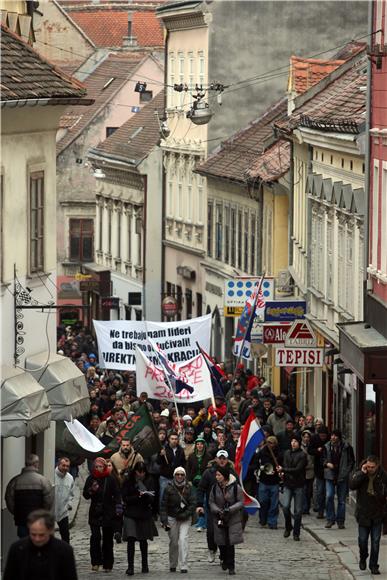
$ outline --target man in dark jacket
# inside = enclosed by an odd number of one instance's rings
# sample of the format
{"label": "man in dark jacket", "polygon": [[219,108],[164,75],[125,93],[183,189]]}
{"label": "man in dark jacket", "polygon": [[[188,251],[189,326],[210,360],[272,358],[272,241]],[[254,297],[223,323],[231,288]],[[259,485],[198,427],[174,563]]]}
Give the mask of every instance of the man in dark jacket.
{"label": "man in dark jacket", "polygon": [[3,580],[29,580],[33,578],[55,578],[55,580],[77,580],[77,575],[73,550],[69,544],[54,537],[55,523],[55,516],[46,510],[35,510],[28,515],[27,522],[30,536],[13,543],[9,551],[3,577]]}
{"label": "man in dark jacket", "polygon": [[[346,505],[346,498],[348,494],[348,481],[355,464],[354,452],[352,446],[348,443],[343,441],[340,429],[333,429],[331,435],[331,440],[325,445],[324,454],[324,475],[326,482],[326,513],[327,519],[326,528],[331,528],[337,520],[339,530],[344,528]],[[335,493],[337,493],[337,515],[335,512],[335,505],[334,503]]]}
{"label": "man in dark jacket", "polygon": [[387,499],[387,473],[383,470],[377,457],[372,455],[362,462],[360,469],[353,474],[349,481],[349,485],[352,490],[357,490],[356,517],[358,524],[358,538],[360,557],[359,566],[360,570],[366,570],[366,562],[368,555],[368,538],[371,537],[371,547],[369,565],[370,570],[373,575],[380,575],[378,561],[380,542]]}
{"label": "man in dark jacket", "polygon": [[[300,446],[300,439],[299,435],[294,435],[291,441],[291,450],[287,450],[284,455],[283,466],[279,466],[277,470],[284,475],[284,494],[282,503],[285,522],[285,527],[284,538],[289,537],[293,528],[293,539],[299,542],[303,508],[303,490],[305,482],[305,471],[307,460],[306,456]],[[292,528],[291,514],[290,505],[294,497],[294,525]]]}
{"label": "man in dark jacket", "polygon": [[285,426],[285,430],[281,431],[277,434],[278,446],[283,454],[286,450],[291,450],[291,440],[295,433],[294,426],[294,419],[288,419]]}
{"label": "man in dark jacket", "polygon": [[185,467],[186,464],[186,460],[183,448],[179,444],[179,438],[177,432],[171,432],[168,437],[168,443],[159,453],[157,461],[160,466],[159,491],[159,497],[160,505],[161,507],[162,498],[164,491],[168,484],[172,482],[174,470],[178,467]]}
{"label": "man in dark jacket", "polygon": [[325,444],[327,443],[329,436],[329,432],[326,426],[322,426],[318,428],[317,433],[312,436],[308,451],[309,454],[314,457],[315,488],[316,489],[315,498],[315,508],[318,513],[317,518],[322,520],[324,517],[325,503],[325,490],[324,467],[324,456]]}
{"label": "man in dark jacket", "polygon": [[49,480],[38,472],[39,466],[39,457],[34,454],[30,454],[26,461],[26,465],[22,470],[20,474],[11,479],[7,486],[5,494],[5,499],[8,510],[13,514],[17,531],[18,537],[21,538],[28,535],[27,520],[29,514],[33,511],[39,509],[52,510],[54,502],[54,489]]}

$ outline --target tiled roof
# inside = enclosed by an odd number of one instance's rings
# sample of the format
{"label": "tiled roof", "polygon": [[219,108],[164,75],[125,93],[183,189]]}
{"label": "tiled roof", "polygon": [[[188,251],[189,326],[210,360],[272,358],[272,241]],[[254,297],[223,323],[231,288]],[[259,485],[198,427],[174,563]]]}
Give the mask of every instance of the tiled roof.
{"label": "tiled roof", "polygon": [[295,56],[292,56],[290,60],[290,70],[288,88],[289,92],[296,92],[298,95],[303,93],[345,62],[344,60],[332,60],[308,59]]}
{"label": "tiled roof", "polygon": [[[128,37],[128,10],[122,11],[108,9],[104,10],[86,10],[82,12],[78,10],[69,10],[68,14],[75,22],[87,35],[94,43],[98,48],[105,47],[122,47],[124,37]],[[132,36],[136,37],[138,46],[143,47],[163,46],[164,42],[162,29],[159,21],[156,17],[154,11],[146,11],[142,12],[132,12]]]}
{"label": "tiled roof", "polygon": [[[83,107],[73,106],[68,107],[63,117],[62,127],[71,118],[74,122],[62,139],[57,144],[57,153],[62,152],[69,144],[73,142],[103,108],[107,107],[110,101],[121,87],[130,79],[146,55],[138,52],[127,52],[116,54],[110,54],[84,81],[87,91],[88,96],[95,100],[94,104],[85,110]],[[104,88],[107,83],[109,84]]]}
{"label": "tiled roof", "polygon": [[[29,45],[2,25],[1,30],[1,100],[6,101],[23,99],[66,98],[80,98],[86,94],[85,86],[77,80],[68,76],[62,71],[40,55]],[[85,110],[84,105],[79,108]]]}
{"label": "tiled roof", "polygon": [[270,182],[275,181],[287,173],[290,166],[290,142],[280,139],[259,156],[255,163],[252,163],[246,174],[247,179],[250,180],[260,179],[265,182]]}
{"label": "tiled roof", "polygon": [[116,157],[122,159],[130,161],[135,166],[143,160],[160,141],[160,129],[159,124],[155,110],[157,110],[160,118],[163,117],[164,107],[164,91],[161,91],[158,95],[141,110],[119,128],[108,138],[92,151],[100,156]]}
{"label": "tiled roof", "polygon": [[[294,110],[290,117],[275,122],[275,126],[289,132],[299,125],[314,127],[320,130],[357,133],[365,121],[366,101],[366,90],[367,76],[366,72],[367,58],[365,52],[354,57],[351,65],[347,62],[331,73],[301,97],[303,104]],[[339,74],[342,67],[343,73]],[[321,82],[321,90],[318,89]]]}
{"label": "tiled roof", "polygon": [[206,161],[196,166],[195,170],[204,175],[224,178],[244,183],[246,172],[257,158],[257,155],[263,152],[265,147],[265,143],[273,134],[272,125],[274,121],[285,117],[287,109],[287,100],[283,98],[266,111],[262,116],[234,135],[226,141],[222,142],[218,149],[209,156]]}

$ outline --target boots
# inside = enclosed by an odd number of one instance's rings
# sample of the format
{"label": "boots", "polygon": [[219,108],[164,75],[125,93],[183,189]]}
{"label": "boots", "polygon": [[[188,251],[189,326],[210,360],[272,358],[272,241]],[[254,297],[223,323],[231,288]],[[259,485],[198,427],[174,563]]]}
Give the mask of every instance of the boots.
{"label": "boots", "polygon": [[125,574],[129,576],[134,575],[134,562],[135,546],[135,542],[134,538],[129,538],[127,544],[127,553],[128,567]]}
{"label": "boots", "polygon": [[142,564],[142,573],[147,573],[149,572],[148,561],[148,545],[146,540],[142,540],[141,542],[140,540],[140,545]]}

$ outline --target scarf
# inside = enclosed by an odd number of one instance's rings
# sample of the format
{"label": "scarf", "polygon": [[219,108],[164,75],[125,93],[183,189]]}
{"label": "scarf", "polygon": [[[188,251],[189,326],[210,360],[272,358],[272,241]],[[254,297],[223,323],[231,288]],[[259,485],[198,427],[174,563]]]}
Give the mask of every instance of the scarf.
{"label": "scarf", "polygon": [[106,477],[110,475],[109,470],[107,466],[105,466],[104,470],[101,472],[96,469],[92,469],[92,476],[96,479],[101,479]]}
{"label": "scarf", "polygon": [[373,475],[368,474],[368,481],[367,494],[370,495],[375,495],[374,484],[374,480],[376,476],[376,473]]}

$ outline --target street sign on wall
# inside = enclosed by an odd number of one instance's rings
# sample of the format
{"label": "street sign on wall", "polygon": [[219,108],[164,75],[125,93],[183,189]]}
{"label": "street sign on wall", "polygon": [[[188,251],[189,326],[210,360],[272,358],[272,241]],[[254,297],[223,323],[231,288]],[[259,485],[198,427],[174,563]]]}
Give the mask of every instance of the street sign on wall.
{"label": "street sign on wall", "polygon": [[323,364],[324,356],[323,358],[324,348],[303,348],[301,347],[297,348],[277,347],[275,353],[275,366],[282,367],[282,366],[305,367],[321,367]]}
{"label": "street sign on wall", "polygon": [[287,334],[291,325],[290,321],[285,323],[265,324],[263,326],[263,344],[284,344]]}
{"label": "street sign on wall", "polygon": [[316,346],[317,342],[316,337],[311,326],[310,325],[307,320],[296,320],[291,326],[287,334],[285,341],[285,346],[289,347],[300,346]]}

